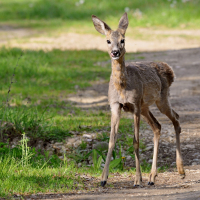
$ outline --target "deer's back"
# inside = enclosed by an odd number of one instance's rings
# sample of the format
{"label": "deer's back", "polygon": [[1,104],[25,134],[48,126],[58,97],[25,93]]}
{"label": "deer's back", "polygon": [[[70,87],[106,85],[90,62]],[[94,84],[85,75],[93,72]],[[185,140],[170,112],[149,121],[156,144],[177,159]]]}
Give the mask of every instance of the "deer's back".
{"label": "deer's back", "polygon": [[160,99],[162,90],[169,88],[174,79],[174,74],[172,69],[166,63],[160,62],[132,62],[126,64],[125,72],[126,80],[126,86],[120,91],[115,88],[114,83],[112,76],[110,81],[109,88],[109,102],[111,103],[118,102],[122,104],[129,103],[134,103],[141,100],[143,104],[148,106],[152,104],[156,101]]}

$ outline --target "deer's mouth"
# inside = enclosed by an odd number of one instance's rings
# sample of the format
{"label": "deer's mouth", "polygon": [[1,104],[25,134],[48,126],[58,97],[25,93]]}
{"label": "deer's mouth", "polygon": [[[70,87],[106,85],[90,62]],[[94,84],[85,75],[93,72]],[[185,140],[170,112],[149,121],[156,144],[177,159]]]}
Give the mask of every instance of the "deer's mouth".
{"label": "deer's mouth", "polygon": [[114,59],[119,59],[120,55],[120,52],[118,51],[116,52],[111,52],[110,54],[113,60]]}

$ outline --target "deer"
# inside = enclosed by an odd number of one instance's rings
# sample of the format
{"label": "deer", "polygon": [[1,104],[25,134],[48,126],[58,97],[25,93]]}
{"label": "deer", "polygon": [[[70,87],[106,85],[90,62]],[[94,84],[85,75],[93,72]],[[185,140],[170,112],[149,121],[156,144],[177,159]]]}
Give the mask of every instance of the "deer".
{"label": "deer", "polygon": [[170,90],[169,89],[175,78],[174,70],[165,62],[148,62],[146,61],[125,63],[125,34],[129,23],[127,13],[124,13],[119,22],[117,30],[113,31],[106,23],[94,15],[92,15],[92,19],[95,29],[100,33],[106,36],[106,40],[108,49],[108,53],[111,59],[111,68],[112,68],[109,85],[108,94],[108,100],[111,111],[111,129],[107,156],[101,178],[101,186],[104,187],[107,182],[109,171],[109,166],[113,151],[117,138],[119,123],[122,108],[125,112],[129,112],[133,114],[134,124],[134,133],[133,144],[135,157],[136,175],[135,173],[134,187],[138,186],[142,186],[142,176],[140,168],[139,149],[139,135],[140,117],[142,116],[146,122],[150,125],[154,134],[153,143],[154,141],[153,158],[152,165],[148,180],[148,185],[154,185],[157,174],[157,161],[159,144],[159,140],[161,133],[161,126],[148,107],[155,103],[161,113],[166,115],[173,124],[176,136],[176,163],[178,172],[183,179],[185,174],[180,146],[180,137],[181,129],[179,121],[179,116],[172,108],[169,99]]}

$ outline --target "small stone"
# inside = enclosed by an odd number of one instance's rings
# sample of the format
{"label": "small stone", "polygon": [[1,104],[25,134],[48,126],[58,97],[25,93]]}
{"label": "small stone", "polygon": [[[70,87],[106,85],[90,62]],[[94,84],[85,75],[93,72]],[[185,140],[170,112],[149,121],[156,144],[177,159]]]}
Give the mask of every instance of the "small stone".
{"label": "small stone", "polygon": [[73,146],[76,148],[83,142],[81,140],[77,140],[79,141],[74,142]]}
{"label": "small stone", "polygon": [[62,142],[58,143],[60,142],[57,142],[53,145],[58,146],[62,146],[64,144]]}
{"label": "small stone", "polygon": [[59,156],[58,155],[59,159],[63,160],[65,158],[63,156]]}
{"label": "small stone", "polygon": [[79,85],[75,85],[74,87],[75,89],[79,89]]}
{"label": "small stone", "polygon": [[78,163],[78,164],[79,169],[82,165],[82,163]]}
{"label": "small stone", "polygon": [[151,159],[147,162],[152,163],[154,161]]}
{"label": "small stone", "polygon": [[92,142],[92,139],[86,139],[87,142]]}
{"label": "small stone", "polygon": [[89,164],[93,164],[93,161],[91,160],[90,159]]}
{"label": "small stone", "polygon": [[190,141],[190,138],[188,138],[184,141],[188,141],[186,142]]}
{"label": "small stone", "polygon": [[173,142],[174,140],[174,138],[170,136],[169,138],[169,142]]}
{"label": "small stone", "polygon": [[68,143],[64,146],[66,146],[66,148],[71,148],[73,145],[73,143]]}
{"label": "small stone", "polygon": [[154,144],[152,143],[150,143],[145,146],[154,146]]}
{"label": "small stone", "polygon": [[70,147],[74,146],[74,144],[77,140],[79,138],[70,138],[66,139],[66,144],[65,145],[67,148]]}
{"label": "small stone", "polygon": [[67,141],[67,143],[73,143],[78,139],[76,138],[69,138]]}
{"label": "small stone", "polygon": [[149,146],[144,149],[147,151],[154,149],[153,148],[153,146]]}
{"label": "small stone", "polygon": [[97,143],[92,145],[93,150],[94,149],[100,150],[104,151],[102,150],[107,150],[108,148],[108,143],[106,142],[97,142]]}
{"label": "small stone", "polygon": [[67,149],[65,146],[62,146],[61,152],[64,153],[66,153]]}
{"label": "small stone", "polygon": [[185,145],[186,148],[189,148],[194,149],[195,147],[195,145],[191,144]]}
{"label": "small stone", "polygon": [[36,149],[42,149],[43,145],[44,142],[40,140],[37,141]]}
{"label": "small stone", "polygon": [[51,146],[54,147],[52,148],[59,150],[61,150],[63,145],[63,143],[59,143],[57,142]]}
{"label": "small stone", "polygon": [[88,134],[83,134],[83,137],[87,138],[92,139],[92,136]]}
{"label": "small stone", "polygon": [[192,162],[192,166],[197,165],[197,163],[196,162]]}
{"label": "small stone", "polygon": [[176,166],[176,162],[174,162],[170,165],[171,167]]}
{"label": "small stone", "polygon": [[175,137],[175,132],[173,131],[169,131],[169,135],[173,137],[174,135]]}
{"label": "small stone", "polygon": [[146,157],[142,154],[140,154],[140,160],[146,159],[144,158]]}
{"label": "small stone", "polygon": [[149,130],[145,130],[145,132],[144,130],[145,134],[149,134],[153,131]]}
{"label": "small stone", "polygon": [[126,159],[126,161],[131,161],[132,159],[132,157],[131,156],[127,156]]}
{"label": "small stone", "polygon": [[69,131],[70,134],[76,135],[78,133],[75,131]]}

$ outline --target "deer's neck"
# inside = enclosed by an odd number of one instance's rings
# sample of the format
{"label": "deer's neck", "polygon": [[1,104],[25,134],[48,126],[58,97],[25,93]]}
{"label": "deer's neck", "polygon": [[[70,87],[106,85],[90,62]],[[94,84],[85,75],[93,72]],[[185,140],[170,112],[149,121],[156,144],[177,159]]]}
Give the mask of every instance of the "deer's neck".
{"label": "deer's neck", "polygon": [[125,67],[125,60],[123,55],[122,57],[121,57],[117,60],[112,60],[112,78],[115,88],[119,93],[123,98],[124,96],[124,89],[126,88],[126,84]]}

